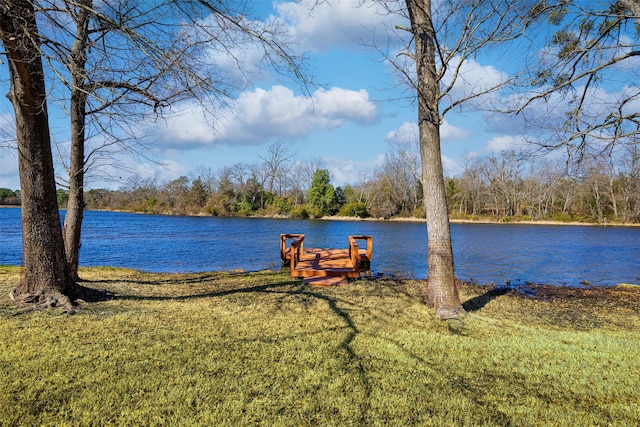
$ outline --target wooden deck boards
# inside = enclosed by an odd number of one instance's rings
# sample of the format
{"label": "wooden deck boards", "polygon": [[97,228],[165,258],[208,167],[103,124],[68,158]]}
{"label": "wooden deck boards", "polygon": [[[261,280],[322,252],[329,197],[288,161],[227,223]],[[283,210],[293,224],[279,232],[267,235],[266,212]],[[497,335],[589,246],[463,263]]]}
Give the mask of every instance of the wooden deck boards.
{"label": "wooden deck boards", "polygon": [[[281,234],[280,252],[283,263],[289,264],[292,277],[302,277],[305,283],[316,286],[341,286],[347,284],[347,278],[359,278],[361,268],[370,269],[371,253],[371,236],[349,236],[349,249],[304,248],[304,234]],[[359,250],[356,240],[367,240],[367,250]],[[286,243],[288,239],[295,239],[289,248]],[[357,251],[355,257],[351,256],[352,251]],[[297,254],[297,258],[291,259]]]}
{"label": "wooden deck boards", "polygon": [[330,276],[338,276],[354,278],[359,276],[359,272],[352,264],[349,255],[348,249],[335,249],[313,248],[309,248],[304,251],[299,260],[292,275],[299,277]]}

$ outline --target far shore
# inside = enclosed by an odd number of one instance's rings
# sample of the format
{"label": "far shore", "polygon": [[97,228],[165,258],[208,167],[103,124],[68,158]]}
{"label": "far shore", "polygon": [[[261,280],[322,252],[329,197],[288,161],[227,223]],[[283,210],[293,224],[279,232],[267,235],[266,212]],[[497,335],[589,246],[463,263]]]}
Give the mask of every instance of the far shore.
{"label": "far shore", "polygon": [[[640,224],[628,223],[593,223],[573,221],[567,222],[548,220],[524,220],[502,221],[491,220],[482,218],[484,219],[450,219],[450,223],[471,224],[488,224],[511,225],[556,225],[560,226],[564,225],[577,226],[593,226],[606,227],[610,226],[625,227],[640,227]],[[425,218],[405,217],[381,218],[363,218],[355,217],[333,216],[326,216],[318,219],[327,220],[356,221],[378,221],[401,222],[427,222]]]}
{"label": "far shore", "polygon": [[[488,224],[511,225],[543,225],[566,226],[585,226],[608,227],[640,227],[640,223],[630,223],[610,222],[598,223],[574,221],[565,222],[561,221],[545,220],[519,220],[507,221],[493,220],[485,218],[471,219],[466,219],[450,218],[450,223],[455,224]],[[406,217],[394,217],[390,218],[376,217],[360,218],[362,217],[336,216],[325,216],[320,218],[306,218],[309,219],[343,221],[368,221],[391,222],[407,222],[426,223],[426,218]],[[240,218],[262,218],[285,219],[300,219],[291,217],[284,215],[258,215],[247,217],[237,217]],[[89,211],[118,212],[140,214],[149,214],[145,212],[139,212],[120,210],[86,209]],[[12,205],[0,205],[0,208],[19,208],[22,206]],[[188,216],[210,216],[205,214],[187,215]],[[172,216],[169,214],[163,214],[151,213],[155,215],[163,215]]]}

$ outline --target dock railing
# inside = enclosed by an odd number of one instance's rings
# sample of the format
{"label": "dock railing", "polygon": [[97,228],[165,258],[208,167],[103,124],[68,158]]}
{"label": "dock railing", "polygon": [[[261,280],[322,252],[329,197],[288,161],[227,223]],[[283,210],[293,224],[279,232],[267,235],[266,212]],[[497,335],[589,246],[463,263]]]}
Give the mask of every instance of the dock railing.
{"label": "dock railing", "polygon": [[354,268],[356,272],[359,272],[360,260],[360,255],[357,240],[352,236],[348,236],[349,250],[349,257]]}
{"label": "dock railing", "polygon": [[[287,241],[289,240],[300,241],[296,246],[300,251],[304,252],[304,234],[296,233],[290,233],[288,234],[281,234],[280,239],[280,254],[283,264],[287,262],[290,258],[288,253],[293,253],[293,242],[291,247],[287,248]],[[299,251],[298,256],[299,258]]]}
{"label": "dock railing", "polygon": [[291,243],[291,247],[290,267],[291,271],[295,270],[299,261],[300,261],[300,257],[301,251],[304,252],[304,235],[301,235]]}
{"label": "dock railing", "polygon": [[369,270],[371,265],[372,257],[372,236],[364,235],[350,235],[349,238],[350,250],[351,248],[351,240],[356,241],[356,247],[358,240],[366,240],[367,246],[366,250],[361,253],[357,251],[358,254],[357,263],[352,259],[354,263],[355,268]]}
{"label": "dock railing", "polygon": [[[360,235],[348,235],[348,249],[304,248],[305,234],[281,234],[280,243],[280,255],[284,266],[288,264],[292,277],[343,277],[354,278],[358,277],[361,271],[370,271],[372,256],[372,236]],[[358,243],[362,240],[366,241],[366,249],[360,249]]]}

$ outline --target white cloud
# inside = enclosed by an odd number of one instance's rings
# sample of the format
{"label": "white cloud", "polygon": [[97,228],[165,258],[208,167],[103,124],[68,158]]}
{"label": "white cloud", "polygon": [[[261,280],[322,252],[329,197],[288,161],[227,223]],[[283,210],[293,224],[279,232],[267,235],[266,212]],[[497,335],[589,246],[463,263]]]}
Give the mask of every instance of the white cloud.
{"label": "white cloud", "polygon": [[388,132],[385,138],[385,141],[392,144],[408,145],[411,146],[411,145],[418,146],[419,142],[419,131],[417,123],[413,122],[404,122],[398,129],[394,130]]}
{"label": "white cloud", "polygon": [[385,156],[381,154],[372,160],[354,160],[335,157],[328,157],[321,159],[328,165],[327,168],[329,170],[333,186],[344,186],[348,184],[354,185],[358,183],[365,177],[372,174],[370,173],[383,165]]}
{"label": "white cloud", "polygon": [[214,142],[214,122],[210,115],[205,111],[201,105],[195,104],[185,104],[175,109],[172,115],[153,124],[154,125],[143,132],[151,139],[151,145],[159,145],[166,148],[187,149],[200,148],[210,145]]}
{"label": "white cloud", "polygon": [[[334,186],[344,186],[348,184],[352,185],[357,184],[364,179],[371,179],[375,171],[382,167],[385,161],[385,154],[381,154],[370,160],[359,161],[335,157],[328,157],[321,159],[326,163],[331,176],[331,181]],[[442,159],[444,172],[445,176],[456,176],[463,172],[463,168],[458,161],[450,157],[442,155]]]}
{"label": "white cloud", "polygon": [[214,142],[218,144],[237,145],[259,145],[273,139],[293,139],[302,138],[317,130],[327,130],[353,123],[364,125],[373,124],[378,118],[378,108],[369,100],[367,91],[363,90],[356,91],[337,88],[326,90],[317,90],[311,97],[295,95],[291,90],[283,86],[275,85],[270,90],[260,89],[244,92],[230,108],[218,113],[216,121],[207,118],[201,107],[193,106],[185,107],[182,111],[154,128],[152,132],[161,145],[168,148],[191,148],[210,145]]}
{"label": "white cloud", "polygon": [[228,83],[232,88],[242,88],[250,85],[252,80],[269,79],[271,72],[262,66],[264,58],[264,49],[254,43],[248,42],[243,42],[223,49],[219,49],[210,48],[207,54],[210,61],[216,66],[211,69],[210,73],[214,74],[219,83],[216,84],[223,86]]}
{"label": "white cloud", "polygon": [[[273,65],[269,58],[270,53],[268,47],[246,33],[234,27],[229,27],[226,22],[218,22],[213,14],[206,20],[205,25],[221,28],[219,38],[216,42],[206,42],[206,57],[209,63],[209,68],[205,71],[215,81],[215,85],[230,92],[250,87],[253,81],[266,80],[273,80]],[[289,29],[284,23],[270,17],[263,21],[251,20],[245,20],[243,24],[256,33],[261,33],[267,30],[278,34],[278,44],[291,55],[297,55],[303,52],[298,52],[299,46],[288,37]],[[275,62],[279,62],[275,54]]]}
{"label": "white cloud", "polygon": [[445,143],[466,138],[470,133],[470,131],[452,125],[447,122],[445,119],[440,127],[441,140]]}
{"label": "white cloud", "polygon": [[[573,124],[568,124],[569,112],[575,109],[583,95],[584,87],[578,86],[574,90],[566,92],[554,92],[546,96],[534,100],[522,111],[518,114],[504,114],[497,112],[488,112],[484,114],[484,123],[483,130],[501,135],[511,135],[514,139],[527,134],[527,139],[540,141],[549,140],[554,144],[559,142],[574,130]],[[588,89],[585,100],[581,105],[581,127],[586,123],[595,124],[603,122],[607,117],[616,112],[623,106],[623,114],[633,114],[640,110],[640,88],[636,85],[621,86],[618,90],[608,90],[604,87],[595,87]],[[545,92],[550,87],[541,87],[502,98],[500,102],[505,110],[514,110],[524,105],[528,100]],[[591,143],[598,144],[598,137],[608,138],[611,130],[604,128],[593,132],[596,137]]]}
{"label": "white cloud", "polygon": [[[441,110],[457,101],[466,100],[456,108],[465,110],[486,109],[491,107],[493,101],[500,96],[500,92],[507,84],[511,77],[508,73],[497,68],[491,64],[483,64],[472,58],[463,59],[459,56],[454,56],[448,61],[445,73],[440,82],[441,93],[448,90],[441,103]],[[396,75],[396,79],[403,85],[407,85],[407,78],[414,82],[416,81],[415,63],[407,55],[403,55],[406,50],[406,44],[399,43],[396,54],[390,56],[396,64],[404,72],[398,73],[395,66],[387,65],[387,73]],[[449,88],[454,81],[453,87]]]}
{"label": "white cloud", "polygon": [[[495,96],[493,89],[502,86],[509,78],[508,74],[499,70],[492,65],[482,65],[473,59],[467,59],[460,65],[454,86],[450,94],[450,98],[454,101],[474,96],[489,91],[490,93],[469,100],[468,104],[478,108],[485,102]],[[443,80],[443,85],[448,86],[454,77],[454,72],[457,68],[457,64],[461,59],[457,57],[452,60],[447,69],[447,72]]]}
{"label": "white cloud", "polygon": [[[123,157],[122,160],[123,163],[119,165],[119,177],[116,179],[120,182],[126,182],[127,178],[132,176],[142,180],[155,180],[160,186],[188,173],[184,165],[169,158],[157,158],[157,163],[137,160],[131,157]],[[92,186],[95,187],[97,183],[92,182]]]}
{"label": "white cloud", "polygon": [[16,157],[14,153],[10,153],[8,149],[0,149],[0,177],[6,177],[18,174],[18,162]]}
{"label": "white cloud", "polygon": [[637,114],[640,109],[640,86],[636,85],[624,85],[619,90],[608,92],[601,88],[590,90],[588,97],[589,101],[583,110],[586,110],[584,114],[595,117],[600,117],[602,119],[613,113],[617,113],[622,105],[622,114],[629,115]]}
{"label": "white cloud", "polygon": [[101,188],[116,189],[126,185],[133,178],[141,182],[148,180],[154,181],[159,185],[165,184],[179,177],[187,174],[191,169],[187,170],[184,165],[170,158],[155,158],[154,161],[149,161],[129,155],[123,153],[112,159],[112,161],[118,161],[117,166],[110,166],[104,165],[100,170],[93,170],[89,172],[86,178],[86,184],[88,188]]}
{"label": "white cloud", "polygon": [[[265,28],[277,35],[281,45],[294,55],[307,55],[311,53],[323,53],[333,47],[350,50],[362,48],[363,44],[370,44],[376,33],[386,34],[399,18],[398,14],[389,14],[379,2],[362,2],[351,0],[337,0],[318,2],[314,0],[276,1],[273,5],[273,13],[260,21],[246,20],[245,25],[256,28],[256,32],[262,32],[257,28]],[[225,82],[236,88],[249,87],[252,81],[263,80],[273,80],[272,71],[265,60],[265,48],[253,38],[226,28],[224,32],[220,31],[221,43],[208,44],[207,55],[209,59],[215,66],[210,71],[221,83]],[[216,22],[216,16],[212,15],[202,23],[214,27],[224,27],[225,23]]]}
{"label": "white cloud", "polygon": [[632,101],[628,102],[623,110],[623,114],[631,114],[640,111],[640,86],[636,85],[634,86],[625,86],[620,90],[621,95],[621,99],[632,99]]}
{"label": "white cloud", "polygon": [[[0,148],[5,147],[16,147],[16,142],[15,117],[13,114],[0,112]],[[1,109],[1,102],[0,107]]]}
{"label": "white cloud", "polygon": [[352,160],[341,158],[331,157],[322,159],[329,165],[328,168],[334,186],[343,186],[346,184],[354,184],[357,182],[359,173],[358,162]]}
{"label": "white cloud", "polygon": [[0,188],[7,188],[13,190],[19,189],[20,185],[17,155],[17,151],[13,149],[0,147]]}
{"label": "white cloud", "polygon": [[443,154],[442,159],[444,175],[447,177],[451,177],[460,175],[462,173],[464,168],[460,165],[458,161],[454,159],[444,155]]}
{"label": "white cloud", "polygon": [[364,124],[369,124],[374,122],[377,118],[377,109],[375,105],[369,101],[367,91],[363,89],[356,91],[333,87],[329,90],[318,90],[313,95],[313,102],[318,114],[325,117],[332,118],[346,118]]}
{"label": "white cloud", "polygon": [[398,20],[397,16],[389,15],[379,2],[362,2],[351,0],[336,0],[329,2],[318,2],[314,0],[304,0],[297,2],[286,2],[276,3],[274,6],[280,19],[287,23],[292,37],[301,44],[302,50],[308,50],[322,52],[332,46],[338,46],[342,48],[353,48],[361,45],[364,40],[370,42],[373,32],[384,31],[386,27],[392,25],[391,20]]}
{"label": "white cloud", "polygon": [[[398,129],[388,132],[385,139],[388,143],[397,144],[415,145],[417,147],[419,140],[419,131],[417,123],[413,122],[404,122]],[[445,119],[440,127],[441,142],[445,143],[466,138],[470,133],[469,131],[452,125]]]}
{"label": "white cloud", "polygon": [[485,151],[492,153],[499,153],[507,151],[515,150],[516,151],[521,150],[527,147],[527,142],[523,136],[504,135],[495,137],[488,141],[485,147]]}
{"label": "white cloud", "polygon": [[173,180],[188,173],[183,164],[177,162],[170,159],[161,159],[161,166],[153,169],[154,173],[153,177],[161,183],[168,182]]}
{"label": "white cloud", "polygon": [[242,94],[234,107],[235,114],[227,110],[224,126],[218,130],[221,142],[231,144],[261,144],[273,138],[295,139],[309,135],[313,130],[325,130],[340,127],[349,122],[364,124],[373,124],[377,119],[377,108],[368,98],[368,94],[365,90],[355,91],[338,88],[316,91],[311,97],[297,96],[288,88],[281,86],[274,86],[270,90],[258,89]]}
{"label": "white cloud", "polygon": [[[419,149],[418,144],[419,132],[417,123],[413,122],[405,122],[396,130],[388,132],[385,139],[388,143],[405,144],[417,151]],[[459,139],[463,139],[469,135],[469,131],[451,125],[445,121],[440,129],[442,141],[444,142]],[[460,174],[463,170],[458,161],[448,156],[442,155],[443,168],[446,176],[455,176]]]}
{"label": "white cloud", "polygon": [[527,124],[527,114],[506,114],[498,112],[488,112],[483,115],[483,130],[487,132],[515,135],[521,134],[525,131]]}

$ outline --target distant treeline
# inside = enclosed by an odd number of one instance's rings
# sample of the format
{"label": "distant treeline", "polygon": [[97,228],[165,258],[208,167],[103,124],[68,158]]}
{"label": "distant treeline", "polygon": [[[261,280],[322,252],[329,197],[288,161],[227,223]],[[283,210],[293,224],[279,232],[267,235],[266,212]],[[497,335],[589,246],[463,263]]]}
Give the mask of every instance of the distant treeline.
{"label": "distant treeline", "polygon": [[[7,206],[21,206],[21,190],[15,190],[15,191],[5,188],[0,188],[0,205]],[[63,206],[68,198],[68,191],[61,189],[57,189],[57,195],[58,205]]]}
{"label": "distant treeline", "polygon": [[0,188],[0,205],[17,206],[21,205],[20,190],[13,191],[9,189],[5,188]]}
{"label": "distant treeline", "polygon": [[[410,217],[424,218],[418,159],[400,152],[387,155],[382,166],[355,184],[334,188],[327,171],[311,163],[289,161],[278,163],[269,159],[253,164],[238,164],[215,172],[201,171],[192,178],[182,177],[162,185],[152,180],[134,180],[118,191],[92,190],[86,194],[87,208],[167,214],[234,216],[283,216],[301,218],[332,215],[377,218]],[[640,169],[638,159],[630,157],[614,165],[603,160],[584,161],[569,174],[564,162],[551,160],[527,161],[511,152],[496,156],[475,157],[469,160],[460,176],[447,179],[447,197],[451,217],[461,219],[488,219],[498,221],[537,220],[640,223]]]}
{"label": "distant treeline", "polygon": [[[356,184],[336,188],[331,184],[329,172],[310,162],[280,162],[275,168],[273,163],[239,164],[216,171],[200,171],[191,178],[184,176],[167,183],[159,183],[154,180],[133,179],[119,190],[93,189],[85,193],[87,209],[112,210],[178,215],[249,216],[282,216],[300,218],[338,215],[365,218],[424,217],[421,185],[415,159],[410,161],[403,153],[387,155],[383,165]],[[565,163],[546,160],[534,162],[526,161],[513,154],[504,154],[500,156],[473,157],[459,176],[447,179],[447,194],[450,216],[455,219],[478,219],[500,221],[547,220],[560,221],[640,223],[640,173],[637,161],[620,162],[615,166],[600,160],[582,163],[579,169],[568,175]],[[0,204],[19,204],[19,193],[0,188]],[[58,190],[58,199],[62,208],[66,202],[66,191]]]}

